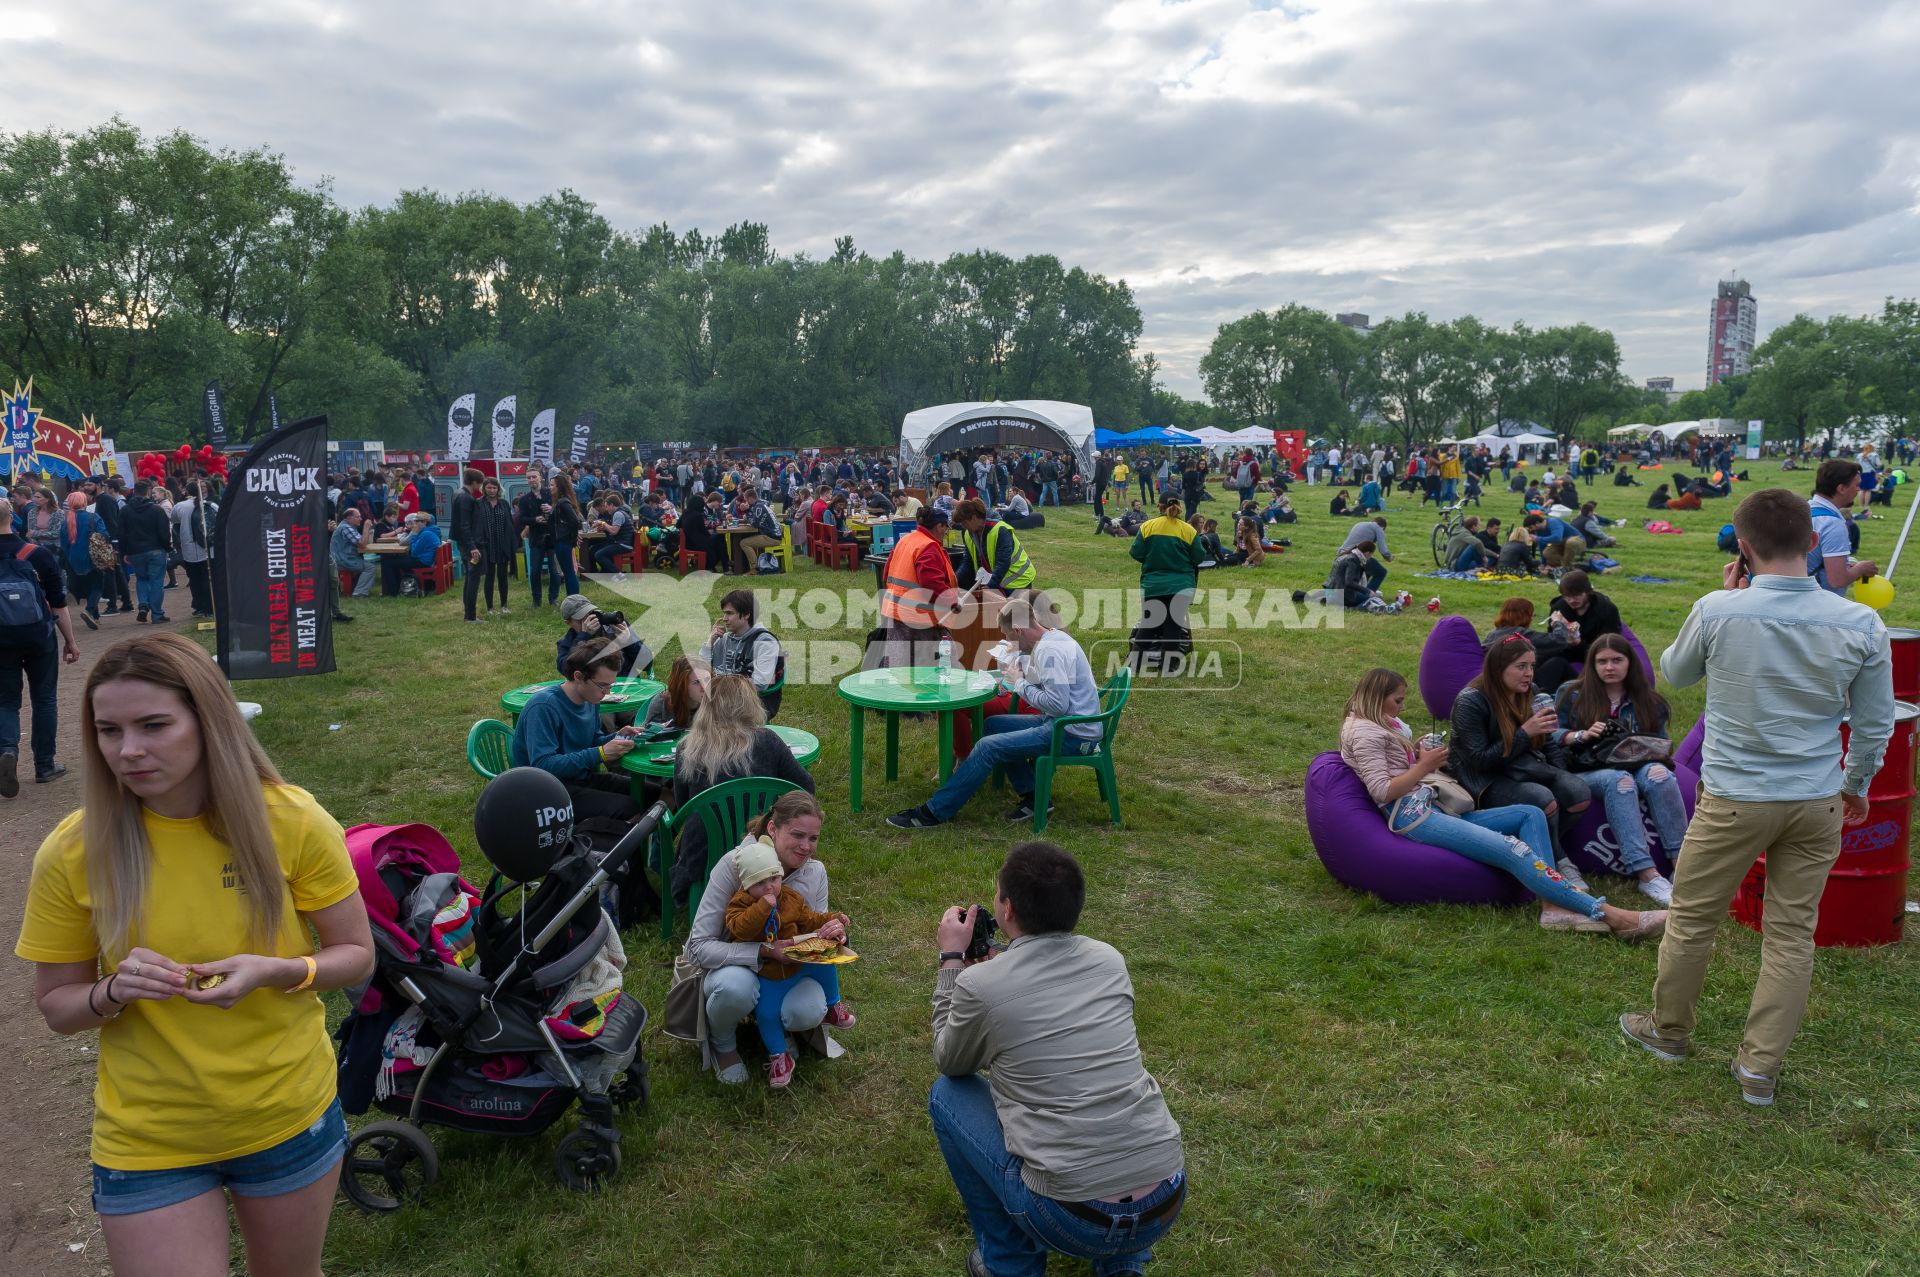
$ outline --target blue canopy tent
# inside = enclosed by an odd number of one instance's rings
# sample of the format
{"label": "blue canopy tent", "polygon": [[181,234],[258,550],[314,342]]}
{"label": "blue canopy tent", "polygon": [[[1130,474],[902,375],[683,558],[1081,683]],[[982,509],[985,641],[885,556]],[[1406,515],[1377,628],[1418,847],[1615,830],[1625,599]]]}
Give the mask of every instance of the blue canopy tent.
{"label": "blue canopy tent", "polygon": [[1119,432],[1098,428],[1095,433],[1095,445],[1102,450],[1160,445],[1178,447],[1202,446],[1200,440],[1187,433],[1167,427],[1149,427],[1129,432]]}

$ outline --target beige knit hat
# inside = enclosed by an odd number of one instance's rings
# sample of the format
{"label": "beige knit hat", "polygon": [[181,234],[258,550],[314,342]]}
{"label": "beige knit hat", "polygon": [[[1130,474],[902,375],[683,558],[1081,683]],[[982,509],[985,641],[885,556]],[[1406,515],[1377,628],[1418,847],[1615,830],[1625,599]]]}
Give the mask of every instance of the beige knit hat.
{"label": "beige knit hat", "polygon": [[757,839],[748,843],[744,843],[732,853],[742,888],[749,888],[770,878],[783,874],[784,870],[772,845],[764,840]]}

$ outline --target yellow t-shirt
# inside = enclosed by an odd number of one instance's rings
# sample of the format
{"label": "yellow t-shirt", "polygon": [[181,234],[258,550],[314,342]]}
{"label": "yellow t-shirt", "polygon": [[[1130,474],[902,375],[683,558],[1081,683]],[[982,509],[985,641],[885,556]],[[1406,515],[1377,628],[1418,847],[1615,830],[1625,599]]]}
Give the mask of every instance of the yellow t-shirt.
{"label": "yellow t-shirt", "polygon": [[[321,1000],[312,990],[293,995],[263,987],[226,1010],[173,998],[163,1002],[135,1000],[101,1029],[91,1157],[99,1166],[119,1170],[173,1169],[243,1156],[281,1143],[316,1122],[336,1095],[335,1068]],[[250,951],[247,914],[226,851],[200,819],[172,820],[147,811],[144,824],[154,852],[148,899],[141,913],[136,942],[183,964],[213,961]],[[310,931],[295,911],[313,913],[350,897],[358,887],[340,825],[304,790],[290,786],[265,789],[270,823],[287,885],[287,903],[273,957],[313,953]],[[30,961],[56,963],[93,961],[101,951],[90,909],[81,812],[74,812],[48,836],[35,856],[26,913],[15,953]]]}

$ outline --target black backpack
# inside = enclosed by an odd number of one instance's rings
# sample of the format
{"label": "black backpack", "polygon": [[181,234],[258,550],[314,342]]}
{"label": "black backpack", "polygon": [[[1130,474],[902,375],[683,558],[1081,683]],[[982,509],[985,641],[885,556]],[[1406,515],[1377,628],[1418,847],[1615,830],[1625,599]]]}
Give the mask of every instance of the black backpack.
{"label": "black backpack", "polygon": [[36,646],[45,641],[52,631],[51,612],[37,572],[29,559],[36,546],[26,543],[12,558],[0,559],[0,645]]}

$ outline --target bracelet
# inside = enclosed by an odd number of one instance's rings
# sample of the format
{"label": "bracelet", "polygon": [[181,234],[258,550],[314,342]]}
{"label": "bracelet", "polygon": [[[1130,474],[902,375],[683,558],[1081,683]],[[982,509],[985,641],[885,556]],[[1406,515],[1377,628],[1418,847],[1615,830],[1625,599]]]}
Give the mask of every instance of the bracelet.
{"label": "bracelet", "polygon": [[958,951],[941,951],[939,954],[939,959],[942,963],[949,961],[965,961],[965,956],[964,952]]}
{"label": "bracelet", "polygon": [[[112,981],[117,973],[113,973],[96,980],[90,988],[87,1005],[90,1013],[102,1021],[115,1019],[125,1007],[111,996]],[[95,1008],[95,995],[100,992],[101,983],[107,984],[107,1001],[114,1002],[117,1009],[110,1014],[103,1013]]]}
{"label": "bracelet", "polygon": [[317,974],[317,960],[311,955],[301,955],[302,960],[306,963],[307,970],[304,979],[298,984],[284,991],[288,993],[297,993],[307,989],[313,984]]}

